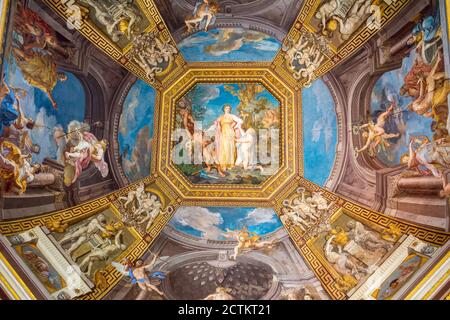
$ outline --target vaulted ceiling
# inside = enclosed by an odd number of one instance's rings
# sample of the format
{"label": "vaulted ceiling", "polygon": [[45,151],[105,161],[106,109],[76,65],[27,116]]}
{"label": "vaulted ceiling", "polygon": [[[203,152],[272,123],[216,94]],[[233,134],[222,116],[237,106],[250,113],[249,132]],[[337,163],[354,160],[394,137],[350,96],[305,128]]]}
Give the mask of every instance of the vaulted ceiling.
{"label": "vaulted ceiling", "polygon": [[[30,151],[31,159],[42,168],[29,183],[18,183],[19,192],[6,190],[15,180],[4,178],[1,193],[0,245],[8,249],[8,256],[23,260],[29,250],[39,250],[47,260],[60,258],[55,270],[63,278],[67,275],[58,269],[69,262],[83,270],[79,292],[54,288],[49,291],[27,279],[33,298],[56,298],[63,290],[68,298],[95,299],[134,296],[123,288],[123,274],[111,263],[149,257],[149,250],[165,252],[169,260],[158,266],[174,276],[162,284],[173,299],[212,294],[220,278],[240,297],[274,297],[278,284],[268,281],[274,271],[289,275],[289,269],[267,270],[273,256],[244,255],[233,265],[227,251],[233,253],[246,226],[264,243],[278,243],[277,252],[309,275],[297,282],[311,284],[317,298],[346,299],[374,299],[371,281],[382,288],[394,272],[391,267],[409,263],[413,251],[427,268],[415,270],[414,279],[421,279],[441,260],[448,260],[448,199],[437,196],[442,189],[442,180],[420,177],[432,190],[427,192],[400,174],[406,169],[399,161],[395,166],[385,166],[369,152],[362,154],[363,143],[358,136],[370,110],[372,89],[383,74],[397,70],[413,47],[410,37],[419,13],[426,18],[438,9],[436,2],[348,0],[327,12],[337,1],[255,0],[219,0],[217,13],[213,3],[199,5],[198,0],[140,0],[120,2],[108,0],[101,4],[90,0],[29,0],[11,6],[5,13],[9,18],[3,26],[15,36],[4,36],[2,65],[8,87],[22,89],[28,93],[17,98],[36,119],[30,137],[42,150],[40,155]],[[95,260],[95,250],[86,246],[69,247],[70,233],[101,216],[112,230],[107,238],[121,237],[123,246],[107,257]],[[182,271],[192,267],[216,275],[208,281],[200,282],[198,292],[178,292],[181,283],[199,279]],[[260,292],[252,294],[240,287],[232,274],[242,272],[243,277],[254,271],[260,273]],[[336,259],[341,253],[358,265],[351,271],[342,269]],[[206,16],[187,28],[195,7]],[[395,297],[412,298],[414,286],[409,285]],[[239,236],[226,240],[223,235],[231,227]],[[427,208],[435,207],[435,217],[427,216]],[[39,76],[45,71],[54,82]],[[45,245],[30,248],[30,242],[41,243]],[[40,73],[29,67],[35,62]],[[47,37],[32,32],[41,29]],[[84,141],[89,147],[76,149]],[[268,232],[254,231],[259,226]],[[364,239],[354,237],[359,231]],[[31,44],[40,46],[37,52]]]}

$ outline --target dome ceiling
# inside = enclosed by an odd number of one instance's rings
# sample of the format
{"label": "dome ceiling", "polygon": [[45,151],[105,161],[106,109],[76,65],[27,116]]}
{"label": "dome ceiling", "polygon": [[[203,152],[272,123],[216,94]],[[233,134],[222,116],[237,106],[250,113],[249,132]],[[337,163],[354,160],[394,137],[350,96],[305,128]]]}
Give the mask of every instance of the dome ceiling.
{"label": "dome ceiling", "polygon": [[[34,297],[49,299],[200,299],[221,295],[238,299],[286,299],[294,297],[325,299],[362,299],[406,297],[406,291],[388,291],[387,280],[394,281],[402,267],[413,265],[407,278],[397,279],[401,286],[418,277],[422,265],[436,263],[448,250],[449,233],[437,216],[423,222],[395,218],[392,199],[400,194],[397,210],[408,214],[414,192],[426,192],[402,174],[400,166],[411,146],[407,140],[416,135],[441,137],[447,110],[437,98],[431,101],[440,105],[424,120],[413,108],[411,89],[404,82],[423,53],[411,49],[412,40],[402,35],[415,30],[408,22],[398,22],[401,12],[419,11],[428,15],[436,7],[430,2],[421,7],[408,0],[387,1],[351,0],[339,2],[338,8],[332,9],[333,1],[296,0],[146,1],[111,1],[76,0],[71,4],[57,0],[17,2],[8,11],[10,22],[4,26],[13,34],[3,39],[3,89],[1,134],[2,186],[0,193],[0,247],[27,266],[28,279],[40,278],[38,284],[30,284]],[[138,267],[139,258],[153,265],[150,281],[163,291],[128,289],[123,277]],[[379,124],[395,103],[397,119],[383,121],[384,135],[372,145],[361,129]],[[441,177],[435,181],[429,176],[427,196],[436,198],[442,187]],[[73,266],[78,287],[67,286],[67,266]],[[400,49],[388,41],[402,37],[406,39]],[[40,263],[49,267],[50,277],[39,270]],[[436,44],[425,56],[444,49]],[[436,73],[444,64],[433,59]],[[368,145],[358,147],[360,133]],[[393,32],[397,22],[403,31]],[[376,121],[365,123],[367,115]],[[58,280],[55,286],[50,276]]]}

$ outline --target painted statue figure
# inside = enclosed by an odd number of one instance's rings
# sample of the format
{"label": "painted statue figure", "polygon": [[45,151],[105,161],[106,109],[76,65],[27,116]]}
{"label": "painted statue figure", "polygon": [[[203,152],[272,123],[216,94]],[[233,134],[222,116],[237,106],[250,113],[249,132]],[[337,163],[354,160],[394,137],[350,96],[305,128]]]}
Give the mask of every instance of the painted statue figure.
{"label": "painted statue figure", "polygon": [[113,240],[107,238],[106,244],[96,248],[87,255],[83,259],[79,265],[81,269],[87,268],[85,272],[88,276],[92,275],[94,263],[100,261],[106,261],[114,255],[122,251],[126,250],[126,245],[122,243],[123,230],[118,231]]}
{"label": "painted statue figure", "polygon": [[219,6],[215,1],[211,0],[197,0],[192,16],[185,19],[185,23],[187,27],[187,33],[191,32],[195,29],[199,29],[207,31],[209,26],[215,23],[216,18],[216,14],[219,10]]}
{"label": "painted statue figure", "polygon": [[105,140],[98,140],[93,134],[89,132],[90,126],[84,123],[83,124],[77,121],[71,121],[68,126],[68,132],[64,134],[64,130],[60,127],[56,127],[54,133],[54,139],[58,146],[58,159],[64,166],[64,185],[69,186],[76,182],[84,170],[88,167],[90,163],[94,164],[104,179],[109,174],[109,167],[105,160],[105,152],[109,143]]}
{"label": "painted statue figure", "polygon": [[321,33],[325,36],[332,37],[335,31],[337,30],[342,40],[348,40],[351,36],[358,28],[365,19],[369,16],[370,12],[371,0],[329,0],[322,4],[319,8],[315,15],[316,18],[320,20]]}
{"label": "painted statue figure", "polygon": [[229,256],[231,260],[236,260],[238,255],[247,250],[269,249],[273,248],[274,244],[274,240],[270,241],[260,241],[260,236],[253,232],[247,231],[249,230],[245,227],[240,230],[231,230],[227,229],[223,236],[226,238],[235,239],[239,243],[235,246],[233,255]]}
{"label": "painted statue figure", "polygon": [[20,48],[14,47],[12,50],[17,65],[27,83],[34,87],[38,88],[45,92],[51,103],[54,109],[57,109],[57,103],[53,96],[53,90],[59,81],[63,82],[67,80],[67,76],[63,73],[57,71],[57,67],[51,56],[37,51],[26,51]]}

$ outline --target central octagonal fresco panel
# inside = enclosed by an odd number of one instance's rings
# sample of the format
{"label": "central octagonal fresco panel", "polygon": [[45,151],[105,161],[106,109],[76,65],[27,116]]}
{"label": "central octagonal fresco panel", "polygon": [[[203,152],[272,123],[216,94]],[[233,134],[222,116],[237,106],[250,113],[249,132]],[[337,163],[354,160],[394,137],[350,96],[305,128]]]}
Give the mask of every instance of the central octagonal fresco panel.
{"label": "central octagonal fresco panel", "polygon": [[280,103],[262,84],[254,82],[246,83],[198,83],[184,96],[176,102],[175,121],[175,143],[172,155],[172,163],[194,184],[259,185],[270,177],[280,168]]}
{"label": "central octagonal fresco panel", "polygon": [[301,124],[300,92],[293,90],[282,81],[265,65],[244,68],[240,65],[231,65],[217,68],[213,67],[191,68],[162,92],[157,144],[154,155],[157,163],[155,174],[163,178],[165,182],[179,194],[181,204],[193,206],[213,204],[218,205],[249,206],[256,201],[260,201],[261,206],[271,206],[276,196],[283,191],[286,185],[295,183],[294,179],[303,173],[302,138],[297,127]]}

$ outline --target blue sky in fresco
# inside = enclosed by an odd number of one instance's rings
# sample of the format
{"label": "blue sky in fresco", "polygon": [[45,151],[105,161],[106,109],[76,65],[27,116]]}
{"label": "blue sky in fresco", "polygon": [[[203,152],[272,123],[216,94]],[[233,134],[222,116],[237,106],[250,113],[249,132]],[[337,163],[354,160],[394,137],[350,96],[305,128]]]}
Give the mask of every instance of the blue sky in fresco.
{"label": "blue sky in fresco", "polygon": [[[232,113],[237,115],[237,111],[236,109],[240,102],[239,98],[226,91],[223,84],[199,84],[188,94],[192,98],[193,108],[203,107],[207,108],[203,122],[204,129],[207,129],[217,118],[223,114],[223,107],[225,104],[229,104],[233,107]],[[272,107],[278,107],[279,103],[266,89],[264,91],[256,95],[256,99],[263,98],[267,98]],[[235,90],[239,88],[237,84],[230,84]]]}
{"label": "blue sky in fresco", "polygon": [[[138,80],[131,88],[124,102],[122,114],[120,120],[118,139],[119,144],[120,154],[123,155],[126,148],[129,148],[128,159],[130,159],[132,151],[139,145],[143,154],[147,155],[151,150],[145,149],[144,143],[151,139],[153,137],[154,123],[153,117],[156,92],[153,88],[141,80]],[[129,177],[132,181],[148,175],[150,168],[150,160],[146,160],[141,164],[139,166],[139,176]],[[149,129],[149,136],[139,139],[141,130],[147,126]],[[126,175],[128,173],[126,167],[124,167]],[[145,138],[145,142],[141,140]]]}
{"label": "blue sky in fresco", "polygon": [[394,133],[399,132],[396,124],[402,116],[406,126],[406,130],[400,138],[396,139],[390,139],[391,146],[385,151],[378,152],[378,158],[384,163],[389,166],[397,166],[400,162],[400,158],[403,154],[408,152],[408,146],[411,136],[417,136],[424,135],[432,138],[431,125],[432,119],[421,116],[406,109],[408,104],[412,102],[412,98],[408,97],[403,97],[398,94],[402,85],[403,85],[405,76],[411,68],[416,58],[416,54],[413,50],[408,57],[403,60],[402,68],[388,72],[382,75],[376,83],[371,95],[371,111],[374,121],[378,112],[386,110],[390,103],[386,97],[396,98],[398,107],[404,111],[395,116],[391,116],[388,120],[385,127],[386,131],[390,133]]}
{"label": "blue sky in fresco", "polygon": [[71,73],[62,70],[68,77],[67,81],[63,82],[58,82],[53,91],[53,95],[58,105],[58,111],[53,108],[50,101],[45,93],[38,89],[31,86],[25,81],[20,70],[17,66],[12,55],[5,64],[4,69],[6,82],[13,87],[24,89],[27,91],[27,96],[21,102],[22,107],[26,116],[32,118],[39,124],[43,124],[48,128],[38,127],[34,128],[31,132],[31,137],[33,141],[41,146],[41,151],[38,155],[33,155],[33,161],[38,162],[42,162],[46,157],[56,159],[57,146],[53,138],[53,129],[58,125],[62,126],[67,131],[67,125],[73,120],[84,121],[86,98],[84,89],[78,78]]}
{"label": "blue sky in fresco", "polygon": [[251,231],[261,235],[268,234],[277,230],[283,225],[273,210],[269,208],[215,207],[180,207],[170,222],[171,226],[180,231],[193,236],[214,240],[225,240],[222,235],[227,229],[234,230],[241,229],[245,226]]}
{"label": "blue sky in fresco", "polygon": [[302,89],[302,101],[304,158],[304,177],[319,185],[323,186],[331,173],[335,159],[337,139],[337,124],[334,101],[328,88],[322,80],[318,79],[313,83],[311,87]]}
{"label": "blue sky in fresco", "polygon": [[255,31],[244,30],[239,28],[220,28],[210,30],[207,32],[201,31],[190,36],[179,43],[179,47],[186,61],[207,62],[215,62],[213,61],[226,62],[259,61],[272,61],[280,48],[281,44],[278,40],[263,33]]}

